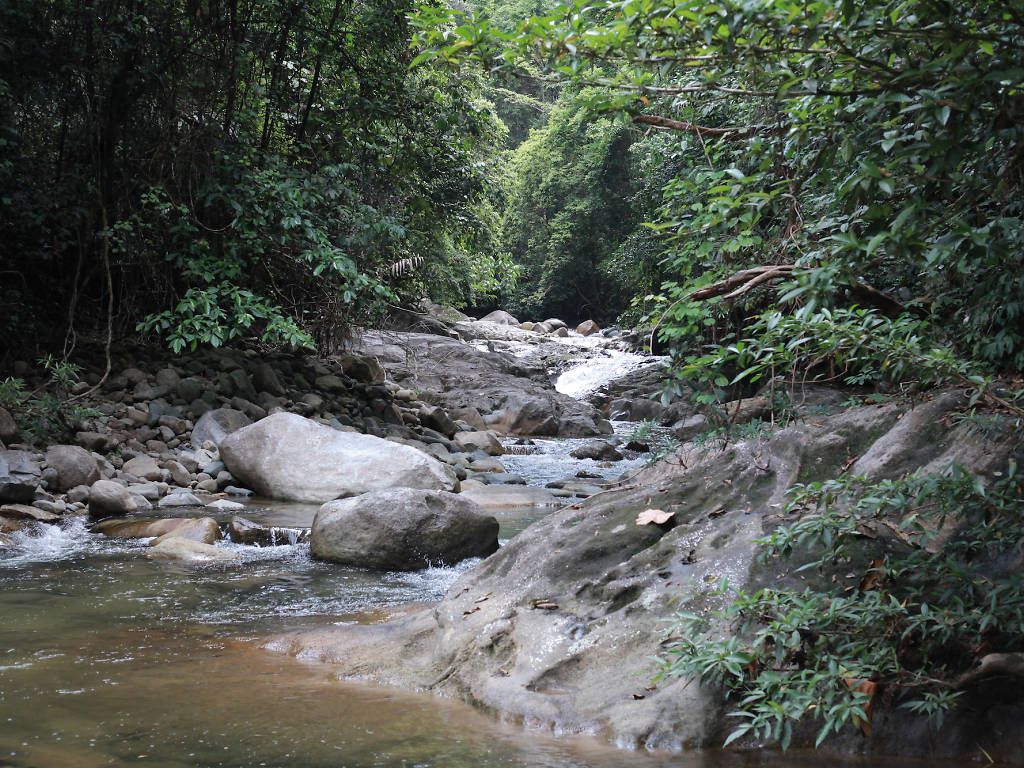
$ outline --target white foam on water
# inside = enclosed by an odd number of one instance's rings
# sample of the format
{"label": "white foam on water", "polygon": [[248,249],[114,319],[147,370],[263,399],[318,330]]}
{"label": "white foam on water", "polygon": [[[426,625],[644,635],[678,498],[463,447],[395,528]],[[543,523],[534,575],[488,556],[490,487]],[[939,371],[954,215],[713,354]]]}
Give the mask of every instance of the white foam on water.
{"label": "white foam on water", "polygon": [[651,357],[638,354],[608,349],[601,351],[602,356],[589,359],[571,368],[560,375],[555,384],[555,389],[559,392],[580,399],[593,392],[610,381],[652,363]]}
{"label": "white foam on water", "polygon": [[18,566],[31,563],[56,562],[92,555],[107,554],[122,549],[105,537],[91,534],[88,530],[86,517],[82,516],[73,518],[59,525],[41,524],[30,524],[18,531],[7,534],[15,546],[0,550],[0,566]]}

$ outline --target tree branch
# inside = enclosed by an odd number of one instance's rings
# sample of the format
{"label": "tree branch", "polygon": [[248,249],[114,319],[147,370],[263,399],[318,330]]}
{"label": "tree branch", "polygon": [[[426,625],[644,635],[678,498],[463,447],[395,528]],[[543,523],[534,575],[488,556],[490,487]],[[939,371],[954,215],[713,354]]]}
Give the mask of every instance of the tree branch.
{"label": "tree branch", "polygon": [[795,269],[795,265],[766,265],[742,270],[723,280],[696,290],[690,293],[686,298],[696,300],[702,300],[725,294],[740,286],[740,291],[732,294],[729,298],[739,295],[755,286],[749,285],[755,281],[761,282],[765,280],[784,275],[789,275]]}
{"label": "tree branch", "polygon": [[981,658],[978,666],[962,674],[954,683],[954,688],[961,689],[985,677],[998,674],[1009,675],[1019,677],[1024,677],[1024,653],[990,653]]}
{"label": "tree branch", "polygon": [[740,126],[717,128],[703,126],[689,122],[676,120],[656,115],[641,114],[632,116],[631,121],[635,124],[643,124],[661,128],[692,133],[702,137],[706,136],[739,139],[747,138],[769,127],[764,125]]}

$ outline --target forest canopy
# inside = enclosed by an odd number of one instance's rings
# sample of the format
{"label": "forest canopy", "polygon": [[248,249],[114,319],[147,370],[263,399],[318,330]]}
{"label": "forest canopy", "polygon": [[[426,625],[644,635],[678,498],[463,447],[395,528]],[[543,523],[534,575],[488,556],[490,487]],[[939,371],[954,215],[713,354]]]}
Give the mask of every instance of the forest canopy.
{"label": "forest canopy", "polygon": [[430,285],[463,302],[473,294],[473,275],[494,271],[489,243],[492,216],[484,189],[503,128],[479,96],[475,80],[424,67],[410,72],[410,3],[399,0],[360,2],[289,0],[100,0],[13,0],[0,7],[0,236],[3,240],[2,332],[18,347],[72,348],[76,334],[156,332],[177,348],[198,343],[218,345],[240,335],[332,348],[343,329]]}

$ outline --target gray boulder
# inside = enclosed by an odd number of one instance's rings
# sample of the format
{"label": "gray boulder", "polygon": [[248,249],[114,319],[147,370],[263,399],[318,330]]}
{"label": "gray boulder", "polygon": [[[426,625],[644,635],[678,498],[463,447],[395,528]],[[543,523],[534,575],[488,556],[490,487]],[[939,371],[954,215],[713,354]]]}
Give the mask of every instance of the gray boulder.
{"label": "gray boulder", "polygon": [[41,473],[40,468],[31,454],[23,451],[9,450],[2,450],[0,454],[0,502],[25,502],[29,503],[33,500],[41,479]]}
{"label": "gray boulder", "polygon": [[258,365],[253,372],[253,382],[256,389],[264,391],[274,396],[280,396],[284,395],[286,391],[275,370],[269,363],[263,362]]}
{"label": "gray boulder", "polygon": [[437,565],[450,565],[470,557],[487,556],[498,549],[498,522],[474,503],[457,495],[441,492],[401,488],[370,492],[354,498],[328,502],[320,508],[313,523],[310,540],[313,557],[351,566],[384,570],[415,570]]}
{"label": "gray boulder", "polygon": [[104,517],[130,514],[138,510],[138,504],[131,495],[127,488],[112,480],[97,480],[89,489],[89,514],[93,517]]}
{"label": "gray boulder", "polygon": [[253,423],[251,419],[239,410],[224,408],[219,408],[204,413],[195,425],[192,431],[191,443],[199,449],[207,440],[218,446],[228,435]]}
{"label": "gray boulder", "polygon": [[198,506],[203,506],[203,502],[193,494],[183,490],[178,492],[169,494],[161,499],[157,505],[160,508],[189,507]]}
{"label": "gray boulder", "polygon": [[79,485],[89,485],[101,479],[98,463],[85,448],[75,445],[55,445],[47,449],[46,456],[46,462],[49,467],[56,470],[57,478],[52,490],[63,492]]}
{"label": "gray boulder", "polygon": [[602,441],[591,441],[571,451],[570,455],[575,458],[580,459],[590,459],[604,461],[618,461],[623,459],[623,455],[613,446],[609,443]]}
{"label": "gray boulder", "polygon": [[220,444],[221,458],[234,478],[262,495],[285,500],[321,502],[387,488],[401,487],[451,491],[455,489],[457,480],[452,470],[434,458],[416,449],[369,435],[339,431],[294,414],[281,412],[232,433]]}
{"label": "gray boulder", "polygon": [[454,443],[459,447],[466,450],[481,450],[489,455],[494,456],[502,455],[505,451],[501,443],[491,431],[483,431],[457,432],[454,436]]}
{"label": "gray boulder", "polygon": [[501,310],[495,310],[481,318],[481,321],[492,322],[503,325],[518,326],[520,325],[520,321],[518,320],[508,312]]}
{"label": "gray boulder", "polygon": [[136,477],[146,480],[162,480],[163,474],[155,460],[146,455],[140,455],[135,457],[124,463],[122,470],[127,473]]}

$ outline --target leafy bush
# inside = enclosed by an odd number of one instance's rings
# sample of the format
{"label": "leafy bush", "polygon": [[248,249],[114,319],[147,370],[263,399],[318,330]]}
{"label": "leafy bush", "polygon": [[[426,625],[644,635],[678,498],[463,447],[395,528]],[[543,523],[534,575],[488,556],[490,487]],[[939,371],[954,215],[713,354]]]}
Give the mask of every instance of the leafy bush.
{"label": "leafy bush", "polygon": [[[817,744],[850,722],[869,732],[872,707],[881,695],[940,720],[974,681],[971,669],[986,654],[1024,652],[1024,574],[1017,565],[1024,546],[1024,488],[1018,465],[1014,462],[988,487],[954,464],[948,472],[881,481],[852,476],[794,487],[787,512],[797,517],[763,540],[762,560],[791,560],[798,571],[817,570],[820,584],[800,591],[774,584],[754,592],[736,592],[723,584],[720,592],[732,599],[726,610],[710,615],[678,612],[665,659],[664,674],[690,676],[724,687],[742,719],[725,743],[748,735],[789,745],[795,724],[806,719],[819,723]],[[856,563],[862,565],[858,583],[846,585],[830,576],[843,573]]]}
{"label": "leafy bush", "polygon": [[84,419],[95,418],[100,415],[98,410],[82,407],[69,400],[69,391],[79,380],[81,367],[73,363],[57,360],[50,355],[37,361],[48,374],[48,381],[30,392],[26,390],[24,379],[9,377],[0,382],[0,405],[10,410],[24,437],[30,442],[48,442],[65,440],[71,437]]}

